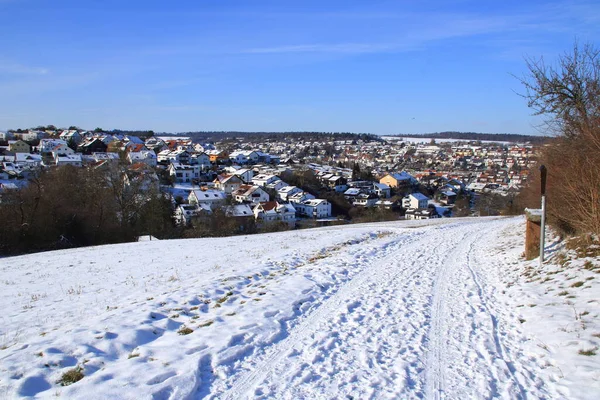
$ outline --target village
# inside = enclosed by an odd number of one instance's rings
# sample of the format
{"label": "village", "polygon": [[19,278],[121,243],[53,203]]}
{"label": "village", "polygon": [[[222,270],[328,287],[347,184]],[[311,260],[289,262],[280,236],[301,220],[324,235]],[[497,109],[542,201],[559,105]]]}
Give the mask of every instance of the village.
{"label": "village", "polygon": [[536,147],[530,144],[458,141],[406,138],[396,136],[340,138],[335,135],[312,137],[308,135],[281,134],[263,139],[235,137],[213,142],[198,142],[187,136],[151,135],[147,137],[95,130],[66,129],[62,130],[21,130],[0,133],[0,194],[21,188],[42,169],[70,167],[98,169],[121,166],[123,186],[139,193],[150,191],[159,192],[171,199],[173,222],[183,227],[201,224],[205,217],[220,209],[226,217],[235,217],[241,226],[251,223],[264,227],[277,225],[280,229],[331,224],[364,215],[365,210],[380,210],[388,213],[387,219],[425,219],[445,217],[494,214],[489,208],[478,206],[477,198],[484,195],[509,199],[519,193],[536,161]]}

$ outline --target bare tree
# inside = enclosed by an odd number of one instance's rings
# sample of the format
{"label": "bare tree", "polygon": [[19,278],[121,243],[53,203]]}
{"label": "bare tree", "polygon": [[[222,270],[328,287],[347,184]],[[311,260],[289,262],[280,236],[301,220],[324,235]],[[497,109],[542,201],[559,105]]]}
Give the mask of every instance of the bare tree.
{"label": "bare tree", "polygon": [[541,160],[549,169],[548,210],[552,222],[563,231],[581,233],[591,232],[600,233],[600,150],[600,51],[590,44],[581,45],[575,44],[572,52],[560,56],[556,66],[549,65],[542,59],[526,61],[530,73],[521,80],[527,92],[523,95],[536,114],[545,116],[548,128],[557,136],[549,145],[544,148]]}

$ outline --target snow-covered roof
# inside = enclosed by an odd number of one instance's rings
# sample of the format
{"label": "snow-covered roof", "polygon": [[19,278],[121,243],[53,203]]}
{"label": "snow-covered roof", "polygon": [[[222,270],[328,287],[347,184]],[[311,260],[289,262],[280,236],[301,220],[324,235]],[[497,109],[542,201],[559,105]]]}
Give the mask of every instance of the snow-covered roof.
{"label": "snow-covered roof", "polygon": [[373,186],[376,188],[380,190],[389,190],[390,188],[390,186],[386,184],[373,182]]}
{"label": "snow-covered roof", "polygon": [[295,186],[288,186],[290,185],[282,187],[277,191],[282,194],[287,194],[293,191],[295,191],[302,190]]}
{"label": "snow-covered roof", "polygon": [[214,189],[209,189],[205,190],[192,190],[192,192],[199,202],[206,201],[222,200],[226,198],[226,193],[222,191]]}
{"label": "snow-covered roof", "polygon": [[347,189],[344,193],[344,195],[352,196],[356,196],[361,193],[361,190],[357,188],[349,188],[351,189]]}
{"label": "snow-covered roof", "polygon": [[398,173],[390,173],[389,175],[398,181],[406,180],[410,180],[414,179],[411,175],[403,171],[404,172]]}
{"label": "snow-covered roof", "polygon": [[412,193],[408,196],[410,196],[418,200],[429,200],[429,198],[421,193],[417,193],[419,192],[415,193]]}
{"label": "snow-covered roof", "polygon": [[253,214],[252,210],[250,206],[246,204],[239,204],[241,205],[237,205],[229,206],[226,210],[227,215],[236,217],[253,216]]}

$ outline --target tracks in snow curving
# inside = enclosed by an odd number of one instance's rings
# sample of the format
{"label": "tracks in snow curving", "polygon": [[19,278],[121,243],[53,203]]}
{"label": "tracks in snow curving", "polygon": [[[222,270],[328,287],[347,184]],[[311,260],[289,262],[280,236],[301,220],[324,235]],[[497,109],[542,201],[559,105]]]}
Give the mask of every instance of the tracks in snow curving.
{"label": "tracks in snow curving", "polygon": [[388,257],[403,248],[418,241],[423,234],[422,232],[414,232],[400,237],[386,244],[374,254],[367,254],[357,257],[365,266],[358,274],[337,289],[335,293],[325,300],[313,311],[305,316],[290,332],[286,338],[271,347],[265,355],[245,366],[247,371],[237,377],[227,392],[216,397],[226,399],[240,399],[249,396],[255,387],[267,379],[281,360],[285,358],[303,339],[312,336],[319,329],[320,323],[345,305],[349,301],[362,297],[361,288],[370,281],[384,281],[388,279]]}
{"label": "tracks in snow curving", "polygon": [[[355,262],[360,272],[324,293],[323,297],[315,299],[312,308],[290,321],[284,321],[286,333],[280,340],[240,362],[237,373],[229,377],[211,392],[211,397],[222,399],[267,398],[327,398],[348,396],[352,398],[402,398],[453,399],[478,397],[495,398],[526,398],[522,374],[516,372],[503,344],[496,316],[485,291],[486,281],[479,276],[477,262],[491,262],[485,250],[487,235],[493,235],[501,222],[446,224],[425,232],[415,231],[390,241],[376,250],[359,250],[348,259],[339,256],[329,261],[340,264]],[[434,247],[429,235],[437,236]]]}
{"label": "tracks in snow curving", "polygon": [[[441,262],[456,243],[456,235],[452,233],[436,247],[428,248],[423,246],[423,232],[416,232],[401,237],[389,243],[373,254],[364,254],[356,259],[365,268],[319,305],[314,311],[304,317],[301,322],[294,327],[286,338],[271,347],[264,356],[253,360],[249,365],[245,365],[247,371],[238,376],[228,390],[217,397],[227,399],[237,399],[255,396],[262,396],[263,390],[253,391],[264,382],[273,382],[274,373],[282,373],[280,366],[290,354],[301,353],[304,347],[313,344],[316,332],[334,329],[334,326],[323,326],[340,314],[340,310],[349,310],[348,304],[355,300],[369,298],[373,288],[385,288],[391,286],[396,291],[410,298],[410,291],[420,284],[421,277],[426,276],[431,280],[431,274],[425,272]],[[417,327],[417,333],[413,332],[410,336],[416,341],[408,346],[413,350],[421,345],[424,328]],[[417,369],[413,364],[410,380],[415,380],[414,385],[417,391],[423,385],[418,382]],[[429,232],[429,234],[438,234],[445,231],[451,232],[456,229],[452,224],[435,229],[435,233]],[[404,319],[410,322],[410,317],[400,313],[408,309],[400,307],[397,311],[398,324]],[[412,299],[413,304],[419,304],[418,300]],[[403,347],[393,343],[399,350]],[[405,352],[409,349],[404,345]],[[415,309],[411,314],[417,314]]]}

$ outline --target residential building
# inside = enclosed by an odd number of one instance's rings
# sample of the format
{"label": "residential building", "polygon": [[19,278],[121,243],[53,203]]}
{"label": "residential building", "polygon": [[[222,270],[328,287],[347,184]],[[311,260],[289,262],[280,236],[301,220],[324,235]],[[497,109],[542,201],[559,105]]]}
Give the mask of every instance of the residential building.
{"label": "residential building", "polygon": [[230,194],[240,188],[243,184],[242,180],[237,175],[229,174],[222,174],[218,175],[214,182],[216,188],[223,191],[228,194]]}
{"label": "residential building", "polygon": [[404,208],[411,209],[424,209],[428,207],[428,203],[429,199],[428,197],[420,193],[411,193],[411,194],[403,198],[403,202],[402,204]]}
{"label": "residential building", "polygon": [[298,216],[313,218],[318,219],[323,218],[327,218],[331,217],[331,204],[327,200],[321,199],[309,199],[296,203],[297,202],[292,203],[297,212]]}
{"label": "residential building", "polygon": [[13,140],[9,141],[8,140],[9,147],[9,151],[13,152],[14,153],[30,153],[31,151],[31,147],[29,144],[22,140],[17,140],[11,141]]}
{"label": "residential building", "polygon": [[67,154],[63,153],[53,152],[54,160],[56,166],[73,165],[71,166],[81,167],[83,164],[81,154]]}
{"label": "residential building", "polygon": [[135,164],[141,162],[151,167],[157,167],[157,157],[154,151],[148,150],[143,150],[138,152],[131,152],[127,153],[127,159],[131,164]]}
{"label": "residential building", "polygon": [[255,217],[258,222],[265,223],[281,222],[286,224],[290,227],[294,227],[296,220],[296,211],[291,204],[281,204],[275,201],[268,201],[270,202],[260,203],[255,206],[253,210]]}
{"label": "residential building", "polygon": [[268,202],[270,199],[269,194],[264,191],[260,186],[254,185],[241,185],[239,188],[231,193],[234,200],[241,203],[249,203],[256,204],[264,202]]}
{"label": "residential building", "polygon": [[179,162],[174,162],[169,165],[168,170],[171,177],[178,183],[191,183],[194,179],[198,179],[200,175],[200,167],[196,165],[192,166],[192,165],[177,163]]}
{"label": "residential building", "polygon": [[188,196],[188,200],[189,204],[208,204],[212,208],[216,204],[223,204],[225,201],[227,196],[225,192],[219,190],[211,189],[200,189],[196,190],[192,190]]}
{"label": "residential building", "polygon": [[379,180],[379,183],[385,184],[392,188],[398,188],[400,189],[405,188],[409,188],[416,180],[409,174],[405,172],[399,173],[389,173]]}

